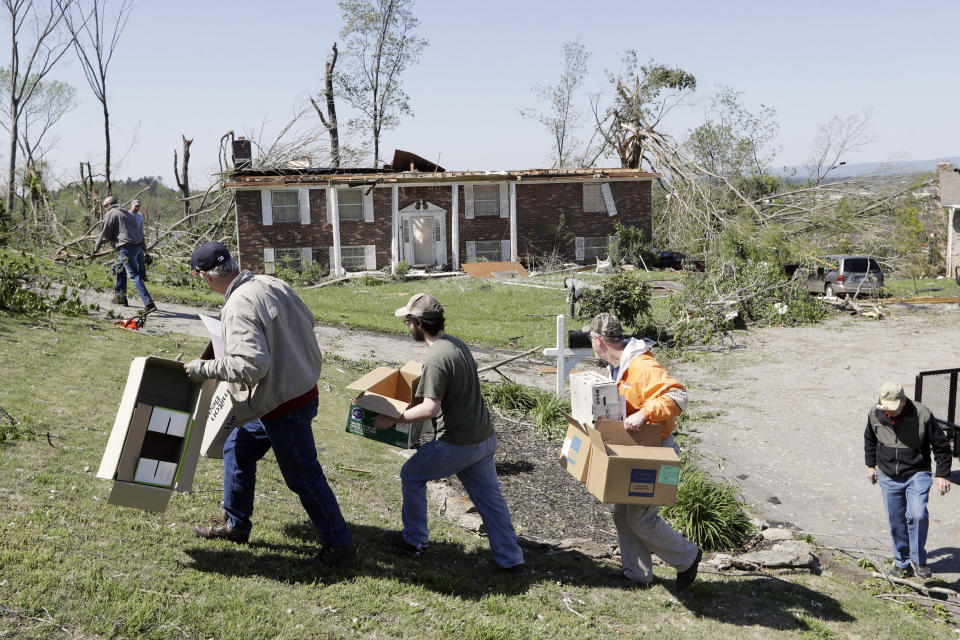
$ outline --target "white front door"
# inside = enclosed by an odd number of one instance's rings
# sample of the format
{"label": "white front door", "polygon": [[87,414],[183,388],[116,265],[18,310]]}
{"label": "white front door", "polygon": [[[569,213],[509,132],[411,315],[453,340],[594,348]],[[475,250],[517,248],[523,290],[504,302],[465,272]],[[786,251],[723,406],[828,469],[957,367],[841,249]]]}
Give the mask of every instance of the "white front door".
{"label": "white front door", "polygon": [[434,246],[435,242],[434,233],[434,216],[424,216],[422,217],[411,217],[410,221],[412,233],[411,238],[413,253],[413,258],[412,263],[415,265],[430,265],[435,264],[435,259]]}

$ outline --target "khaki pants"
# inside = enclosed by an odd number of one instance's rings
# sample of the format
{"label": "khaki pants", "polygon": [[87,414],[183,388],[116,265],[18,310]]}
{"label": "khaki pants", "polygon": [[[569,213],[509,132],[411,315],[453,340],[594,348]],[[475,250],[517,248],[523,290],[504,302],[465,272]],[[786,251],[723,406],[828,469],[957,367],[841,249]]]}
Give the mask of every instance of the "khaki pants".
{"label": "khaki pants", "polygon": [[[698,552],[698,547],[681,535],[659,516],[659,506],[614,504],[613,517],[618,534],[623,571],[625,576],[633,582],[650,583],[653,579],[653,570],[651,554],[655,554],[678,571],[686,570],[694,563]],[[662,446],[676,447],[672,436],[663,441]]]}

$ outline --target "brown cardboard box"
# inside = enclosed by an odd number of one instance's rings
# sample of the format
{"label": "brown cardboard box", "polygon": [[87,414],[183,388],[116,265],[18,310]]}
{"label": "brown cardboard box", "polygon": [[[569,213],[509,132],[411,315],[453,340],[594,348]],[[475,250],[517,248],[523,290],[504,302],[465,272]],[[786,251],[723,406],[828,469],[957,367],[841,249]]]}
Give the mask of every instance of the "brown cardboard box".
{"label": "brown cardboard box", "polygon": [[[201,443],[200,437],[206,422],[215,381],[193,382],[188,379],[181,362],[157,357],[139,357],[132,360],[127,381],[114,424],[96,477],[114,481],[108,503],[163,512],[173,491],[191,491]],[[179,414],[188,414],[185,420],[175,418]]]}
{"label": "brown cardboard box", "polygon": [[361,392],[349,407],[346,428],[347,432],[402,448],[410,448],[416,446],[417,442],[428,435],[432,427],[429,421],[413,423],[399,423],[388,429],[378,431],[372,427],[373,419],[379,414],[397,418],[409,407],[420,401],[415,394],[422,372],[422,364],[415,361],[409,361],[399,369],[387,367],[379,367],[347,386],[347,389]]}
{"label": "brown cardboard box", "polygon": [[560,462],[575,479],[586,484],[586,488],[603,503],[670,505],[675,502],[680,462],[672,448],[660,446],[660,426],[651,424],[638,431],[626,431],[621,421],[598,418],[594,427],[584,425],[565,413],[569,426],[560,455]]}

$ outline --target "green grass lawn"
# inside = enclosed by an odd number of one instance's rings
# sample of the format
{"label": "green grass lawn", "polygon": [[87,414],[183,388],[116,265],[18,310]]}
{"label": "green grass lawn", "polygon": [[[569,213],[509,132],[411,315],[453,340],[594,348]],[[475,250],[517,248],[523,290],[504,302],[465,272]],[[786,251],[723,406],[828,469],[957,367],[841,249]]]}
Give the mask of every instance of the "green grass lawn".
{"label": "green grass lawn", "polygon": [[[154,514],[105,504],[111,482],[95,477],[123,389],[131,356],[194,357],[204,345],[193,337],[126,332],[83,318],[55,318],[41,323],[0,315],[0,406],[20,423],[18,430],[0,419],[0,436],[28,436],[0,442],[0,638],[296,639],[307,638],[503,639],[625,637],[720,639],[735,638],[935,638],[953,634],[945,625],[875,599],[871,590],[828,575],[765,576],[760,574],[732,577],[707,570],[686,596],[672,594],[673,570],[657,568],[658,585],[647,591],[625,589],[604,575],[614,565],[577,556],[527,552],[532,574],[518,581],[475,572],[472,564],[490,556],[486,541],[441,519],[431,507],[431,550],[420,559],[396,556],[378,540],[382,530],[399,526],[401,505],[398,474],[402,459],[394,449],[343,432],[350,394],[343,387],[361,371],[349,362],[328,358],[320,383],[320,410],[314,425],[320,458],[360,546],[360,561],[352,568],[331,572],[311,562],[318,546],[302,508],[283,482],[270,454],[260,466],[252,541],[244,546],[198,540],[189,528],[217,512],[222,486],[222,462],[201,458],[192,494],[175,494],[165,514]],[[374,295],[376,307],[386,309],[416,288],[396,286],[394,299]],[[447,303],[460,314],[479,309],[464,301]],[[437,285],[438,295],[454,293]]]}
{"label": "green grass lawn", "polygon": [[900,298],[905,297],[922,296],[945,297],[956,297],[958,293],[958,287],[954,278],[901,279],[884,278],[884,288],[889,296]]}

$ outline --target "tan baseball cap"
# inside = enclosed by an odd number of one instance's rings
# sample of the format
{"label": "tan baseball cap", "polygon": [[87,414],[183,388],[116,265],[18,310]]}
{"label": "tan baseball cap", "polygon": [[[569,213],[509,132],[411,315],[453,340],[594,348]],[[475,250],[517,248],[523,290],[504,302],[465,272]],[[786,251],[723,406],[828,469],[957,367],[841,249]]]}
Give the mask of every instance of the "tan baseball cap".
{"label": "tan baseball cap", "polygon": [[616,316],[610,313],[601,313],[594,318],[589,325],[584,326],[582,331],[588,333],[594,333],[603,337],[621,339],[623,338],[623,332],[621,324]]}
{"label": "tan baseball cap", "polygon": [[443,309],[438,300],[430,294],[420,293],[411,297],[406,306],[400,308],[395,311],[395,316],[400,317],[411,316],[430,319],[438,318],[443,316]]}
{"label": "tan baseball cap", "polygon": [[877,406],[886,411],[895,411],[900,407],[901,403],[905,400],[906,396],[902,385],[894,382],[887,382],[882,385],[878,401]]}

